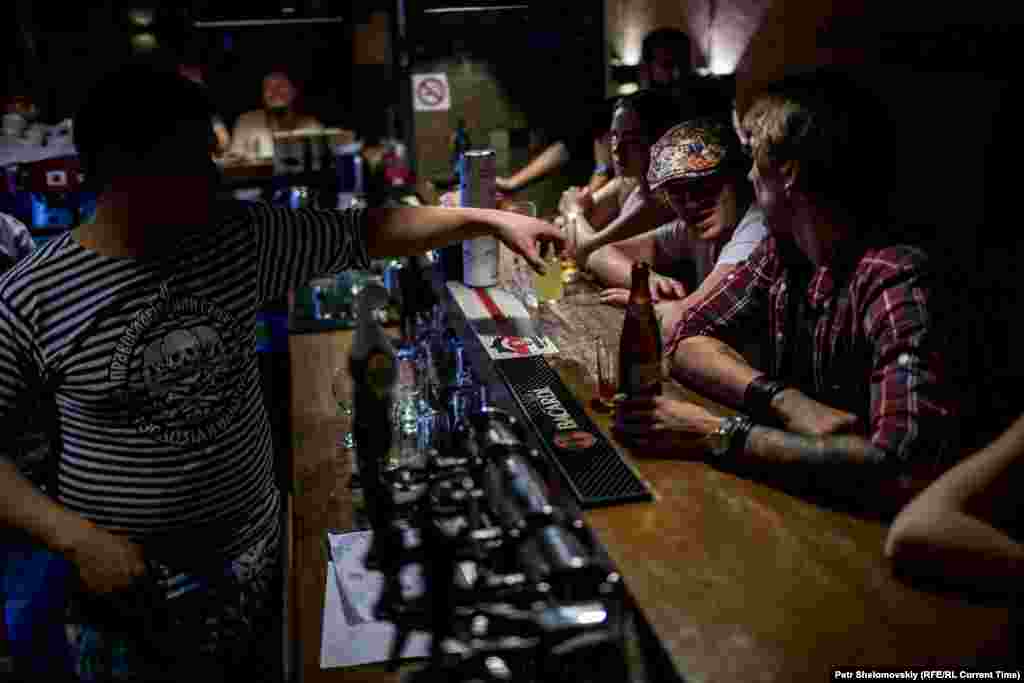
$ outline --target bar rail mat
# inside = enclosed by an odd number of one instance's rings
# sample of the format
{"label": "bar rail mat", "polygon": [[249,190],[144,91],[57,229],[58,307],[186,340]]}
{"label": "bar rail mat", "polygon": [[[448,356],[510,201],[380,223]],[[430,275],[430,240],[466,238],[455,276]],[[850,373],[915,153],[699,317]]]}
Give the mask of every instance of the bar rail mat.
{"label": "bar rail mat", "polygon": [[508,387],[547,453],[558,467],[581,507],[590,508],[628,502],[650,501],[654,498],[648,486],[621,456],[587,414],[576,398],[542,356],[495,360],[494,366]]}

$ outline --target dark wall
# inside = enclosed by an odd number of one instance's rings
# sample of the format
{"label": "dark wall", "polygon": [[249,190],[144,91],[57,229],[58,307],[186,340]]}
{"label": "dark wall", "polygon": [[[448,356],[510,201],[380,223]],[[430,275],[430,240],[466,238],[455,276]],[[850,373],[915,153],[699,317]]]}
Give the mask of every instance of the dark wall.
{"label": "dark wall", "polygon": [[[498,153],[499,173],[512,173],[547,144],[580,133],[603,99],[605,85],[604,10],[601,0],[533,0],[526,11],[411,16],[412,70],[416,73],[447,73],[453,109],[441,112],[418,112],[415,116],[415,148],[420,176],[433,177],[451,173],[451,136],[461,118],[465,118],[474,146],[493,145]],[[529,189],[525,197],[538,202],[542,214],[553,210],[561,192],[569,183],[584,184],[593,164],[590,146],[577,151],[578,160]]]}

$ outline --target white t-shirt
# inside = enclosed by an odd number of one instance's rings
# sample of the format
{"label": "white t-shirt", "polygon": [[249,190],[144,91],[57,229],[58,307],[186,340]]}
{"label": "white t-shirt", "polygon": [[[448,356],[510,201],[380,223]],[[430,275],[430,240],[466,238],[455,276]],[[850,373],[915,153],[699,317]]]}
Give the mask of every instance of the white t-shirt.
{"label": "white t-shirt", "polygon": [[696,267],[696,287],[718,266],[739,264],[745,261],[767,234],[763,211],[753,202],[734,231],[728,242],[720,247],[713,242],[694,239],[687,232],[681,220],[660,226],[655,232],[655,261],[660,264],[674,263],[683,260],[693,261]]}
{"label": "white t-shirt", "polygon": [[369,265],[363,239],[364,225],[362,211],[280,210],[261,205],[223,207],[222,219],[208,230],[182,235],[175,252],[158,261],[103,256],[82,247],[68,233],[44,245],[0,278],[0,429],[17,429],[9,421],[46,379],[52,377],[63,445],[59,467],[59,502],[108,531],[126,535],[146,547],[173,547],[234,557],[271,531],[281,504],[274,480],[270,427],[260,388],[255,347],[256,312],[260,305],[319,275]]}
{"label": "white t-shirt", "polygon": [[[274,140],[269,117],[263,109],[243,113],[239,116],[231,137],[231,153],[253,159],[271,159],[274,155]],[[301,116],[298,121],[295,129],[311,129],[320,130],[324,127],[314,118],[307,116]]]}

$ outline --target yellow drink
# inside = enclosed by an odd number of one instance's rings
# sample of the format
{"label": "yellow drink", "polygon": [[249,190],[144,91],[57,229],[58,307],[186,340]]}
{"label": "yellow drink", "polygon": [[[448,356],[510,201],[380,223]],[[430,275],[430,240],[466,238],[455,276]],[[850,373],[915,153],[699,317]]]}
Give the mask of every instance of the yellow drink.
{"label": "yellow drink", "polygon": [[559,260],[562,270],[562,279],[565,284],[570,284],[576,281],[578,273],[577,265],[574,258],[566,257]]}
{"label": "yellow drink", "polygon": [[556,255],[545,260],[545,275],[534,275],[534,287],[538,302],[557,301],[562,297],[564,286],[560,261]]}

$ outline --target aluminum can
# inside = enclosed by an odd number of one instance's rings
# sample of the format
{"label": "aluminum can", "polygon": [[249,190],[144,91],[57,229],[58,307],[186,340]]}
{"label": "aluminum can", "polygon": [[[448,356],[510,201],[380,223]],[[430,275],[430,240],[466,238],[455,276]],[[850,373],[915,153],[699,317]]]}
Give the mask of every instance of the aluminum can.
{"label": "aluminum can", "polygon": [[[496,153],[492,148],[465,151],[462,158],[460,185],[460,206],[465,207],[492,209],[496,207]],[[498,281],[498,241],[492,237],[482,237],[463,241],[463,280],[466,285],[473,287],[487,287],[496,285]]]}

